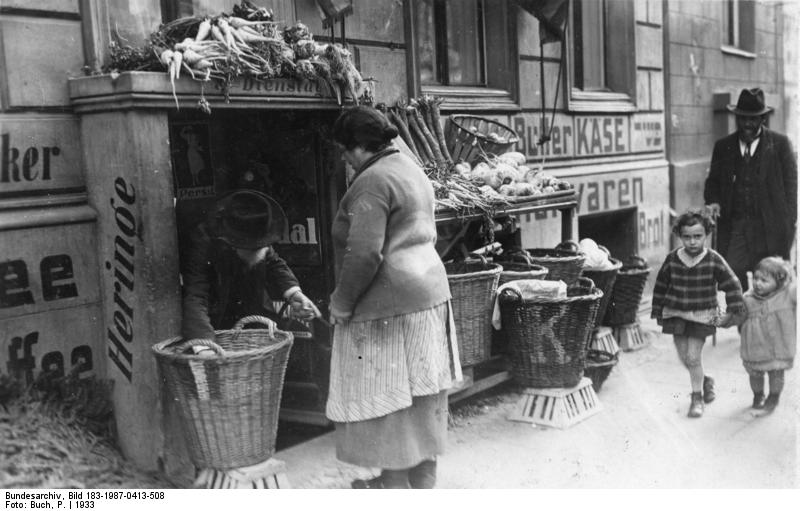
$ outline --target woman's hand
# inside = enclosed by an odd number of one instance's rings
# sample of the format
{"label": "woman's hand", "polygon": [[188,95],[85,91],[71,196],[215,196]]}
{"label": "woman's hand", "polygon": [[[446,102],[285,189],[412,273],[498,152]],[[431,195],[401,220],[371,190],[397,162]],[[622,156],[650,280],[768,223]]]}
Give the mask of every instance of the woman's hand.
{"label": "woman's hand", "polygon": [[300,291],[296,291],[290,298],[289,302],[296,318],[303,320],[310,320],[317,317],[321,317],[321,313],[312,301]]}
{"label": "woman's hand", "polygon": [[342,324],[350,320],[352,313],[339,310],[334,306],[336,305],[331,304],[330,309],[330,319],[329,321],[331,325]]}

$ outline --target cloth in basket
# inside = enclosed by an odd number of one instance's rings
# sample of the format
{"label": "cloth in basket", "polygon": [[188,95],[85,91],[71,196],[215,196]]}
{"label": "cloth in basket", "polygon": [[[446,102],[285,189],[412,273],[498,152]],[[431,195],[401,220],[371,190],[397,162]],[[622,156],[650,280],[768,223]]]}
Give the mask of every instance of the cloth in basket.
{"label": "cloth in basket", "polygon": [[513,380],[522,386],[536,388],[570,388],[577,385],[583,375],[587,347],[589,343],[602,291],[594,287],[591,280],[580,277],[575,285],[568,287],[566,298],[537,298],[525,300],[519,295],[509,289],[504,290],[499,298],[503,328],[509,340],[511,369]]}
{"label": "cloth in basket", "polygon": [[[279,411],[285,371],[293,339],[291,333],[278,330],[270,319],[257,316],[248,316],[240,320],[233,329],[216,331],[214,340],[184,340],[178,337],[158,343],[152,347],[162,381],[171,400],[175,404],[193,463],[199,468],[229,469],[250,466],[266,461],[274,454]],[[216,354],[210,358],[183,352],[195,345],[210,346]],[[244,329],[244,325],[260,322],[268,328]]]}
{"label": "cloth in basket", "polygon": [[534,279],[527,279],[525,280],[516,280],[508,282],[498,287],[494,304],[492,319],[492,324],[495,329],[500,330],[502,326],[500,307],[498,298],[503,291],[507,289],[515,291],[523,300],[534,299],[538,297],[561,298],[567,298],[567,287],[565,283],[561,281],[549,281]]}

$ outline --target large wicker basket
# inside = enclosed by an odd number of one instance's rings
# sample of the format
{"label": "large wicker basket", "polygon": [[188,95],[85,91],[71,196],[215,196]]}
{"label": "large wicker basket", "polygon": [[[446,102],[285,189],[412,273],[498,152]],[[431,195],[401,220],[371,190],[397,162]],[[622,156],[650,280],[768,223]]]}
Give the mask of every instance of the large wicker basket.
{"label": "large wicker basket", "polygon": [[613,286],[607,308],[601,322],[608,326],[618,326],[635,323],[637,319],[638,309],[651,268],[635,269],[628,269],[624,267],[619,270]]}
{"label": "large wicker basket", "polygon": [[531,264],[522,262],[509,262],[503,261],[498,263],[502,265],[503,270],[500,274],[498,285],[499,286],[514,280],[545,279],[549,270],[543,266],[535,264]]}
{"label": "large wicker basket", "polygon": [[569,286],[575,284],[581,273],[585,259],[585,255],[581,252],[575,253],[558,249],[527,249],[532,263],[548,268],[548,272],[545,278],[548,280],[561,280]]}
{"label": "large wicker basket", "polygon": [[502,266],[481,260],[468,260],[445,264],[452,297],[453,318],[455,323],[461,366],[470,366],[488,360],[491,355],[491,337],[492,333],[491,318],[494,298]]}
{"label": "large wicker basket", "polygon": [[[265,461],[274,455],[280,403],[286,366],[293,338],[290,333],[277,330],[271,320],[257,316],[249,316],[239,321],[233,330],[216,330],[214,340],[198,340],[184,341],[179,336],[162,342],[151,347],[166,389],[176,406],[189,449],[190,457],[197,468],[229,469],[254,465]],[[210,346],[216,353],[212,358],[183,353],[193,345]],[[249,323],[264,323],[268,328],[247,330],[242,328]]]}
{"label": "large wicker basket", "polygon": [[619,271],[622,266],[622,262],[613,258],[609,258],[612,264],[611,268],[607,270],[583,270],[582,276],[589,278],[593,281],[595,286],[602,291],[604,295],[599,304],[595,327],[599,326],[600,321],[604,318],[605,312],[612,295],[613,287]]}
{"label": "large wicker basket", "polygon": [[619,361],[619,352],[612,354],[606,351],[589,349],[587,352],[584,373],[585,376],[592,380],[592,385],[595,392],[599,392],[603,384]]}
{"label": "large wicker basket", "polygon": [[[446,125],[445,132],[446,144],[454,161],[462,160],[471,164],[484,155],[498,155],[508,152],[519,141],[516,133],[508,127],[498,122],[481,117],[466,115],[451,115]],[[496,134],[497,139],[490,138],[490,134]]]}
{"label": "large wicker basket", "polygon": [[586,352],[602,293],[589,279],[579,278],[578,284],[570,287],[566,298],[542,298],[524,300],[513,290],[504,290],[499,296],[502,326],[509,340],[511,369],[514,381],[523,386],[537,388],[570,388],[577,385],[583,375]]}

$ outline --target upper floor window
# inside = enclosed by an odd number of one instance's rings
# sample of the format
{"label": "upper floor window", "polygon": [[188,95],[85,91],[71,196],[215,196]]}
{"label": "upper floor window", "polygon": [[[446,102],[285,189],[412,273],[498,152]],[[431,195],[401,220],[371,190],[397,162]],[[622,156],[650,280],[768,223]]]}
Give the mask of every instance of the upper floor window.
{"label": "upper floor window", "polygon": [[731,53],[736,53],[754,57],[755,47],[755,7],[754,2],[746,0],[723,0],[722,7],[723,49]]}
{"label": "upper floor window", "polygon": [[634,108],[636,68],[634,37],[635,28],[632,0],[572,0],[571,5],[571,22],[568,31],[572,32],[570,40],[571,47],[569,73],[571,83],[570,106],[571,110],[614,111],[628,111]]}
{"label": "upper floor window", "polygon": [[502,0],[410,0],[409,5],[413,31],[413,45],[415,50],[417,87],[421,91],[445,97],[445,108],[474,109],[501,108],[516,108],[515,98],[517,89],[515,11],[512,3]]}

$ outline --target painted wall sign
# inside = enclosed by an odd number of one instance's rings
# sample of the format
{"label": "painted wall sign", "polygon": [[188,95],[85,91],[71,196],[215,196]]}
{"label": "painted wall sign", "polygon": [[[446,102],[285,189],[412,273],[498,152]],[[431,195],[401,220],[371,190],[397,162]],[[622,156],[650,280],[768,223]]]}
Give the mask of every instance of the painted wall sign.
{"label": "painted wall sign", "polygon": [[174,123],[170,125],[170,150],[177,200],[197,199],[214,196],[215,192],[214,183],[214,174],[210,152],[208,123]]}
{"label": "painted wall sign", "polygon": [[[281,95],[285,95],[316,98],[321,97],[331,97],[327,90],[318,83],[314,81],[277,78],[263,81],[246,78],[246,79],[234,81],[231,85],[230,90],[232,94],[248,96]],[[221,88],[217,85],[217,89],[221,92]]]}
{"label": "painted wall sign", "polygon": [[631,131],[631,144],[633,152],[640,152],[660,150],[664,150],[664,118],[663,114],[657,113],[652,114],[643,114],[636,116],[632,122]]}
{"label": "painted wall sign", "polygon": [[70,77],[81,76],[85,62],[83,53],[81,24],[80,20],[11,17],[0,19],[0,34],[4,59],[9,107],[69,106],[70,102],[66,80]]}
{"label": "painted wall sign", "polygon": [[99,291],[97,281],[97,261],[94,250],[86,248],[94,246],[93,224],[78,224],[65,226],[47,227],[0,231],[0,246],[4,247],[0,258],[0,320],[7,318],[90,303],[99,302]]}
{"label": "painted wall sign", "polygon": [[102,374],[103,360],[99,342],[100,320],[100,304],[93,304],[85,306],[76,307],[7,319],[0,319],[0,371],[29,385],[42,371],[53,370],[58,374],[63,375],[75,369],[80,378],[93,374]]}
{"label": "painted wall sign", "polygon": [[0,198],[11,197],[24,193],[44,190],[75,189],[83,186],[81,150],[77,119],[71,116],[40,116],[2,115],[0,121]]}
{"label": "painted wall sign", "polygon": [[[659,114],[592,116],[571,116],[558,113],[551,121],[551,116],[546,117],[544,130],[539,113],[524,113],[511,118],[511,126],[520,138],[515,148],[530,158],[546,157],[552,159],[561,159],[586,156],[604,156],[663,150],[663,115]],[[551,140],[541,146],[537,144],[543,134],[549,134]]]}

